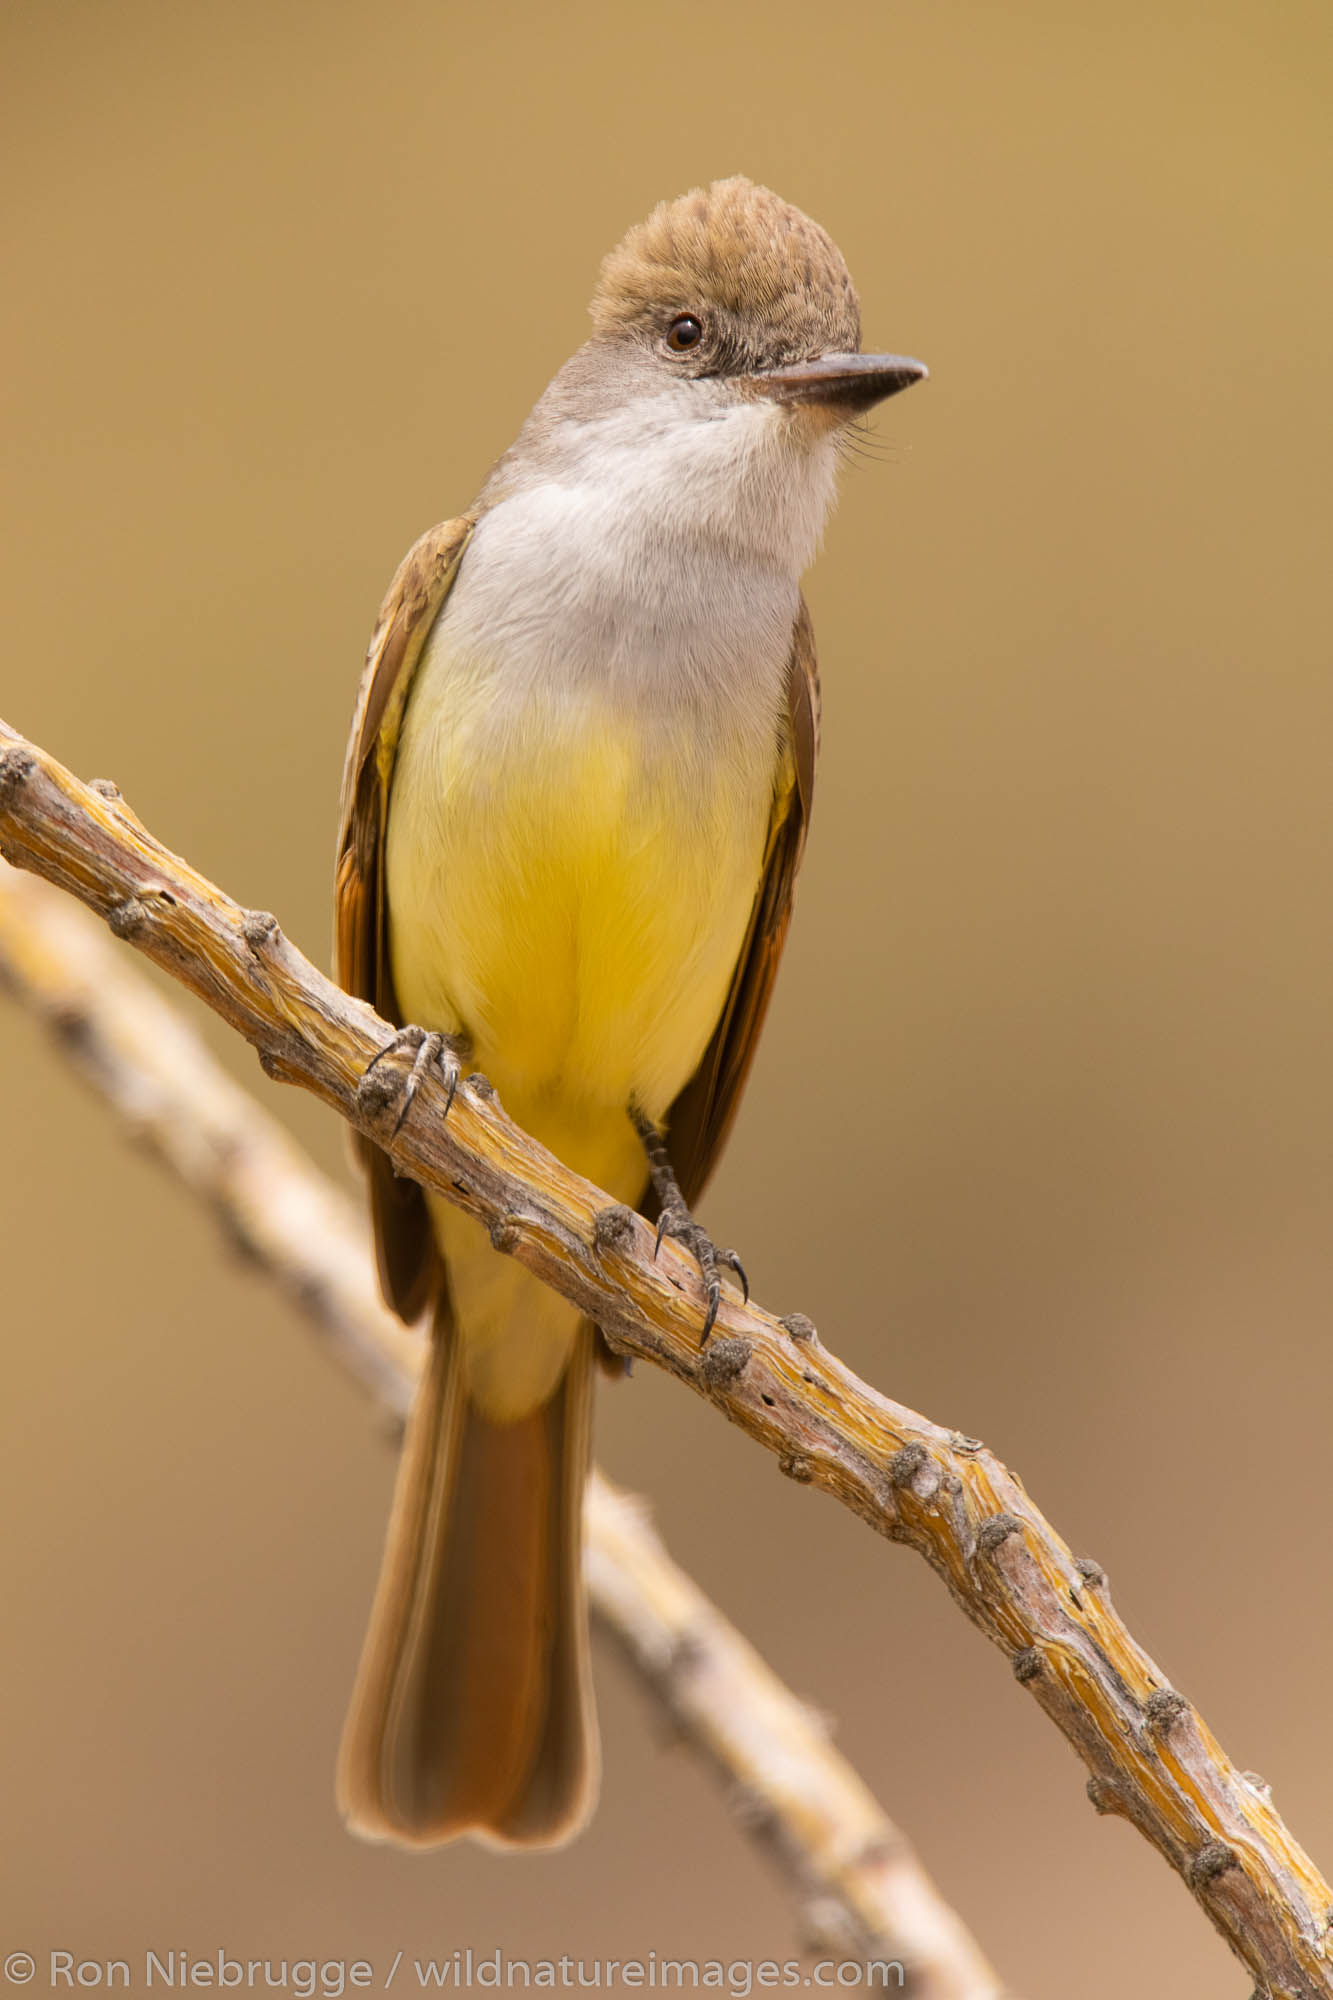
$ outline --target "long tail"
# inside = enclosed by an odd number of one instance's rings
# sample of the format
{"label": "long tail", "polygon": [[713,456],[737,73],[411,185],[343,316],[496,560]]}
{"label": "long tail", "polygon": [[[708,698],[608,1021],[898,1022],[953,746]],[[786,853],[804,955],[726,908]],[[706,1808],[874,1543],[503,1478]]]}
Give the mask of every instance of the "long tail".
{"label": "long tail", "polygon": [[592,1329],[584,1325],[556,1390],[547,1402],[511,1424],[491,1422],[468,1397],[461,1361],[462,1345],[441,1314],[408,1428],[375,1602],[338,1760],[338,1802],[353,1829],[367,1837],[426,1847],[468,1833],[499,1845],[550,1846],[572,1837],[591,1813],[599,1778],[596,1727],[591,1704],[586,1612],[581,1577],[582,1503],[589,1451]]}

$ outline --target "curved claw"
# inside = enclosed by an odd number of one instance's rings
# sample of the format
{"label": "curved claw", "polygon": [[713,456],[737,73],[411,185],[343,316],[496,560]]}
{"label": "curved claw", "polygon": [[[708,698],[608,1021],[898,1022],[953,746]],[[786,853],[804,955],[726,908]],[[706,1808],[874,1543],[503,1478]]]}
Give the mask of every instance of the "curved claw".
{"label": "curved claw", "polygon": [[746,1271],[736,1252],[731,1249],[719,1249],[716,1253],[718,1262],[727,1265],[738,1279],[742,1292],[743,1303],[748,1304],[750,1296],[750,1290]]}
{"label": "curved claw", "polygon": [[416,1093],[418,1080],[415,1063],[404,1086],[402,1103],[392,1130],[391,1138],[396,1139],[402,1130]]}

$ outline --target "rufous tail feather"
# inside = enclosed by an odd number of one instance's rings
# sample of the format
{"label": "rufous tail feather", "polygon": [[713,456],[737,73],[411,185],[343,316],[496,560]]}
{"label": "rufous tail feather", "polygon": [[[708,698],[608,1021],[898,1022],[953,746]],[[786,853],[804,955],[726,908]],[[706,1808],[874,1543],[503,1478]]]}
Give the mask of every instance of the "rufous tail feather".
{"label": "rufous tail feather", "polygon": [[467,1833],[497,1845],[552,1846],[570,1838],[584,1825],[596,1800],[599,1759],[590,1688],[586,1611],[581,1576],[582,1505],[589,1450],[593,1329],[581,1327],[566,1369],[550,1399],[514,1422],[494,1423],[468,1396],[459,1340],[444,1309],[437,1313],[427,1365],[408,1426],[376,1597],[340,1751],[337,1788],[340,1806],[352,1829],[368,1837],[426,1847]]}

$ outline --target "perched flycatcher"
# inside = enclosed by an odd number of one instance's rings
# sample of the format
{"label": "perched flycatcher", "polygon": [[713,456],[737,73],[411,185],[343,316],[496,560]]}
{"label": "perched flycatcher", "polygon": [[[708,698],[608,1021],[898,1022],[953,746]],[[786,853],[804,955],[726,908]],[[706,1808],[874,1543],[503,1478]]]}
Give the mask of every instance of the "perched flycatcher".
{"label": "perched flycatcher", "polygon": [[[406,557],[385,600],[360,691],[344,775],[337,879],[339,978],[393,1022],[414,1024],[400,1046],[454,1074],[462,1055],[489,1075],[511,1116],[572,1168],[682,1239],[701,1266],[706,1333],[731,1253],[717,1250],[689,1216],[731,1124],[771,992],[810,812],[819,709],[814,640],[798,583],[824,527],[848,424],[926,373],[914,360],[859,352],[859,302],[841,254],[821,227],[767,190],[737,177],[662,205],[606,258],[592,305],[593,335],[559,371],[467,513],[426,533]],[[340,1757],[339,1802],[356,1832],[420,1846],[468,1833],[498,1845],[551,1846],[574,1835],[593,1810],[599,1768],[579,1553],[596,1330],[448,1203],[395,1176],[385,1154],[363,1141],[383,1291],[404,1320],[431,1313],[430,1355],[407,1432],[380,1579]]]}

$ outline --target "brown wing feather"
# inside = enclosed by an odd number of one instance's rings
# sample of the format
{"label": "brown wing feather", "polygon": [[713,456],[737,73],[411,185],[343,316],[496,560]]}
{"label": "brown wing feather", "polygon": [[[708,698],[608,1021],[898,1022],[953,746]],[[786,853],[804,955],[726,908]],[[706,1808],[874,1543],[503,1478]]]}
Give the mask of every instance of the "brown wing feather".
{"label": "brown wing feather", "polygon": [[819,731],[820,704],[817,662],[810,615],[802,598],[794,627],[788,677],[787,728],[782,769],[776,788],[763,873],[725,1007],[700,1066],[674,1103],[668,1118],[668,1150],[685,1200],[695,1203],[726,1142],[754,1056],[790,921],[794,887],[809,823]]}
{"label": "brown wing feather", "polygon": [[[416,542],[402,563],[383,602],[360,685],[343,774],[335,883],[335,952],[337,977],[346,990],[368,1001],[395,1024],[401,1021],[388,962],[383,884],[385,828],[389,787],[406,700],[427,636],[449,592],[475,518],[469,514],[431,529]],[[386,1156],[371,1142],[359,1137],[355,1144],[368,1178],[379,1271],[385,1296],[404,1320],[417,1319],[438,1288],[439,1267],[424,1198],[416,1184],[397,1178]]]}

